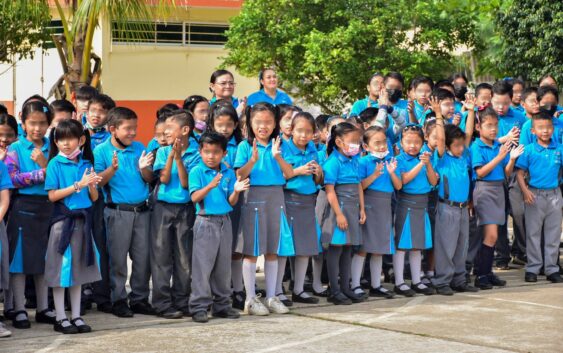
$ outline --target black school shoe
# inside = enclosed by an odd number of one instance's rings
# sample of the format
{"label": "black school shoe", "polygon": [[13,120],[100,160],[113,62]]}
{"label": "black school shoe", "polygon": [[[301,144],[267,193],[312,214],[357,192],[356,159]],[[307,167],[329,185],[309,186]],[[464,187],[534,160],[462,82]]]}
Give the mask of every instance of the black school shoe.
{"label": "black school shoe", "polygon": [[169,307],[169,308],[161,312],[157,313],[157,316],[162,317],[168,319],[179,319],[183,317],[184,316],[182,311],[178,310],[177,309],[173,307]]}
{"label": "black school shoe", "polygon": [[13,309],[3,310],[3,314],[6,320],[11,320],[15,319],[15,310]]}
{"label": "black school shoe", "polygon": [[381,286],[376,288],[370,287],[369,294],[370,297],[377,297],[389,299],[393,299],[394,298],[394,294],[390,291]]}
{"label": "black school shoe", "polygon": [[[76,317],[78,318],[73,319],[70,321],[72,325],[76,327],[78,331],[78,333],[88,333],[92,331],[91,327],[89,325],[85,324],[84,320],[80,317]],[[82,324],[77,325],[78,320],[82,321]]]}
{"label": "black school shoe", "polygon": [[450,286],[446,285],[446,286],[435,287],[436,293],[440,295],[449,296],[450,296],[454,295],[454,292]]}
{"label": "black school shoe", "polygon": [[306,292],[302,291],[304,292],[298,293],[300,294],[292,293],[292,301],[296,303],[314,304],[318,304],[319,300],[318,298],[310,296],[305,297],[305,296],[302,295]]}
{"label": "black school shoe", "polygon": [[233,292],[232,297],[232,307],[239,310],[244,310],[245,301],[246,299],[246,295],[244,291],[239,291],[241,292]]}
{"label": "black school shoe", "polygon": [[240,318],[240,312],[232,308],[227,308],[227,309],[214,313],[212,313],[212,316],[217,318],[236,319]]}
{"label": "black school shoe", "polygon": [[330,293],[328,289],[325,289],[321,292],[316,292],[313,288],[312,292],[314,296],[319,297],[324,297],[326,298],[330,296]]}
{"label": "black school shoe", "polygon": [[[77,327],[72,324],[70,324],[69,320],[66,318],[56,322],[53,327],[54,331],[59,332],[65,334],[76,334],[79,332]],[[69,322],[69,326],[63,326],[62,323],[65,322]]]}
{"label": "black school shoe", "polygon": [[562,283],[563,281],[563,277],[562,279],[561,275],[557,272],[554,273],[547,276],[546,275],[546,279],[552,282],[553,283]]}
{"label": "black school shoe", "polygon": [[281,295],[285,295],[285,291],[284,291],[281,293],[276,294],[276,296],[286,307],[290,307],[294,305],[293,304],[292,300],[291,300],[286,297],[286,299],[281,299],[280,297]]}
{"label": "black school shoe", "polygon": [[118,317],[125,318],[130,318],[134,316],[134,313],[130,308],[126,300],[119,300],[113,304],[112,310],[112,314],[113,314]]}
{"label": "black school shoe", "polygon": [[360,303],[366,300],[365,293],[363,294],[356,294],[354,291],[350,290],[351,291],[343,292],[343,293],[345,296],[349,298],[352,302],[353,303]]}
{"label": "black school shoe", "polygon": [[403,287],[402,286],[407,284],[403,283],[399,285],[395,285],[393,291],[397,294],[402,295],[406,297],[411,297],[415,296],[416,292],[413,290],[407,285],[408,289],[404,290],[403,290],[399,287]]}
{"label": "black school shoe", "polygon": [[[22,310],[23,311],[18,311],[14,312],[14,317],[12,321],[12,325],[14,328],[21,329],[29,329],[31,326],[30,322],[28,318],[28,315],[26,311]],[[16,317],[21,314],[25,314],[26,318],[23,320],[16,320]]]}
{"label": "black school shoe", "polygon": [[501,279],[493,273],[492,272],[488,275],[490,283],[494,286],[498,286],[502,287],[506,285],[507,282],[506,281]]}
{"label": "black school shoe", "polygon": [[481,276],[476,276],[475,279],[474,285],[481,290],[489,290],[493,288],[493,284],[490,281],[490,279],[488,275],[483,275]]}
{"label": "black school shoe", "polygon": [[36,312],[35,318],[35,322],[40,323],[55,325],[57,321],[55,316],[48,316],[47,314],[48,312],[52,312],[52,309],[47,308],[49,309],[42,310],[41,312]]}
{"label": "black school shoe", "polygon": [[479,288],[472,286],[467,283],[464,283],[458,286],[451,286],[451,288],[453,291],[462,293],[465,292],[478,292],[479,290]]}
{"label": "black school shoe", "polygon": [[537,275],[535,273],[527,272],[526,271],[524,279],[526,283],[527,282],[533,282],[531,283],[537,282]]}
{"label": "black school shoe", "polygon": [[111,313],[112,311],[112,306],[111,302],[102,302],[104,303],[97,304],[97,310],[100,312],[107,313]]}
{"label": "black school shoe", "polygon": [[[421,282],[413,284],[411,284],[411,288],[417,293],[427,295],[433,295],[435,292],[433,288],[425,285]],[[424,288],[421,287],[424,285]]]}
{"label": "black school shoe", "polygon": [[[366,300],[369,296],[369,294],[363,290],[364,289],[360,286],[352,289],[352,291],[355,295],[360,297],[364,300]],[[359,289],[360,291],[360,293],[359,293],[355,291]],[[369,284],[368,287],[369,289]]]}
{"label": "black school shoe", "polygon": [[206,311],[198,311],[192,315],[192,321],[200,323],[207,323],[209,319]]}
{"label": "black school shoe", "polygon": [[327,301],[334,304],[335,305],[351,305],[353,301],[341,292],[339,292],[335,294],[331,294],[331,295],[327,297]]}
{"label": "black school shoe", "polygon": [[156,315],[156,312],[153,307],[149,304],[147,300],[142,300],[142,301],[135,303],[129,306],[134,313],[144,315],[152,315],[152,316]]}

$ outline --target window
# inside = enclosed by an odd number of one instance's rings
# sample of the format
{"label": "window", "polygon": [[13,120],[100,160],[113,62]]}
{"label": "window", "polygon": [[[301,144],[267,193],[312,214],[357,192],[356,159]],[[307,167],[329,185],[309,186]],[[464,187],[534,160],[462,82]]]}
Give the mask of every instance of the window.
{"label": "window", "polygon": [[[64,32],[62,24],[62,21],[58,20],[52,20],[49,26],[44,29],[50,34],[63,34]],[[55,46],[52,40],[50,39],[43,44],[44,49],[50,49],[55,48]]]}
{"label": "window", "polygon": [[[112,26],[112,42],[117,44],[130,43],[185,46],[192,45],[217,46],[223,46],[227,40],[225,33],[229,26],[225,24],[189,23],[190,22],[178,23],[129,22],[123,26],[119,26],[114,22]],[[132,34],[140,34],[142,40],[134,40]]]}

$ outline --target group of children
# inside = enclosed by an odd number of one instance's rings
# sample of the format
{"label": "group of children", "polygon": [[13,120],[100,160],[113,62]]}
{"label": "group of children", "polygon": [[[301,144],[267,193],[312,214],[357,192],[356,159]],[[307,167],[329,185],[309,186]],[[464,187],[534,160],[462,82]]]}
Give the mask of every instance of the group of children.
{"label": "group of children", "polygon": [[[473,292],[506,284],[492,272],[496,246],[514,195],[524,201],[523,217],[525,239],[514,239],[526,261],[525,281],[535,281],[542,270],[550,282],[562,282],[558,265],[562,202],[560,188],[562,125],[556,83],[549,75],[535,88],[513,79],[477,85],[473,94],[468,93],[468,82],[462,74],[436,83],[426,76],[413,79],[406,100],[401,99],[405,81],[399,73],[375,74],[368,80],[368,97],[355,103],[347,116],[313,116],[292,105],[291,98],[277,88],[276,70],[266,69],[260,75],[261,90],[245,99],[234,98],[234,75],[222,69],[212,74],[210,83],[213,99],[190,95],[181,106],[166,103],[157,113],[154,138],[146,147],[136,139],[138,124],[136,113],[90,87],[79,88],[71,102],[62,100],[49,103],[40,96],[30,97],[23,105],[19,123],[4,111],[0,116],[0,213],[7,225],[0,223],[0,285],[4,294],[4,316],[12,320],[13,328],[30,328],[25,298],[36,297],[35,322],[53,324],[56,331],[68,334],[92,331],[82,317],[94,301],[99,311],[130,318],[136,313],[172,319],[190,315],[195,322],[207,322],[209,309],[213,317],[238,319],[240,309],[252,315],[286,314],[293,302],[315,304],[320,296],[339,306],[361,302],[368,298]],[[264,255],[265,291],[256,287],[257,258]],[[392,291],[381,285],[382,271],[390,278],[390,258],[395,285]],[[287,258],[290,264],[291,297],[285,296]],[[304,285],[311,261],[312,288]],[[328,289],[322,285],[324,264],[328,275]],[[475,276],[474,287],[469,281],[468,262]],[[6,327],[0,326],[0,336],[10,335]],[[52,306],[47,288],[52,288]],[[65,314],[69,303],[71,320]],[[128,257],[133,265],[128,273]]]}

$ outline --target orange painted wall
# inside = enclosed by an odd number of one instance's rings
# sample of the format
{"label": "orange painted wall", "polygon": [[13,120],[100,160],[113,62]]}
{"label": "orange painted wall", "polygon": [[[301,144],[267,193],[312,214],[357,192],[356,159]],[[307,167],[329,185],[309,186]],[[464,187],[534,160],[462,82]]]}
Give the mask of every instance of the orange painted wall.
{"label": "orange painted wall", "polygon": [[137,140],[146,145],[154,136],[154,125],[156,121],[156,111],[166,103],[173,103],[181,105],[183,104],[183,100],[145,100],[141,101],[137,100],[117,100],[116,102],[117,106],[121,106],[126,107],[135,111],[138,117],[138,125]]}
{"label": "orange painted wall", "polygon": [[8,111],[9,114],[13,115],[14,113],[14,106],[13,101],[0,101],[3,105],[7,107]]}

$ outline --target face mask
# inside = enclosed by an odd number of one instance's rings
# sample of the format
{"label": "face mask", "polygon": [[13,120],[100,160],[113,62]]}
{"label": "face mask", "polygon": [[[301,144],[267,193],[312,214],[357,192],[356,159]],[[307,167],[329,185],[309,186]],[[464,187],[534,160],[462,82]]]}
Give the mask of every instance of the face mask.
{"label": "face mask", "polygon": [[101,132],[106,130],[104,126],[98,127],[93,127],[87,120],[84,124],[84,128],[85,127],[90,130],[91,130],[95,133]]}
{"label": "face mask", "polygon": [[378,159],[382,159],[388,155],[389,153],[388,149],[387,151],[381,152],[371,152],[371,155],[376,158]]}
{"label": "face mask", "polygon": [[199,130],[200,131],[205,131],[207,126],[205,121],[196,121],[195,124],[195,129]]}
{"label": "face mask", "polygon": [[389,96],[389,100],[394,103],[398,102],[401,99],[402,95],[402,91],[397,89],[389,89],[385,90],[387,91]]}
{"label": "face mask", "polygon": [[349,144],[348,146],[348,150],[343,152],[346,156],[351,157],[356,156],[360,151],[360,145],[358,144]]}
{"label": "face mask", "polygon": [[467,92],[468,91],[466,86],[460,85],[454,85],[454,93],[455,97],[459,100],[463,100],[465,99],[465,95]]}
{"label": "face mask", "polygon": [[78,148],[74,150],[74,151],[67,155],[68,154],[65,154],[61,151],[59,151],[59,155],[60,155],[70,160],[73,160],[81,154],[82,152],[80,149],[80,147],[76,147]]}

